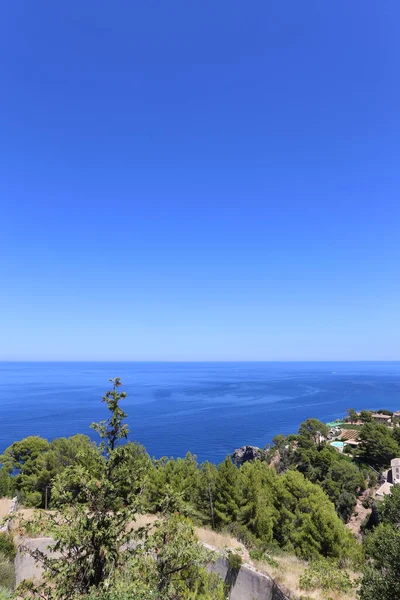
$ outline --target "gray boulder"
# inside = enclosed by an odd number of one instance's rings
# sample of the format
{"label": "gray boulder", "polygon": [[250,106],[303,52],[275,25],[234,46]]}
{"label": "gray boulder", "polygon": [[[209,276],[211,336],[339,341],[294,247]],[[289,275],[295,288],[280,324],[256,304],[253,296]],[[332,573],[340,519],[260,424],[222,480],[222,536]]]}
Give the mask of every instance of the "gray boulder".
{"label": "gray boulder", "polygon": [[237,449],[231,454],[233,461],[240,465],[248,461],[258,459],[265,458],[265,452],[261,449],[254,446],[246,445]]}

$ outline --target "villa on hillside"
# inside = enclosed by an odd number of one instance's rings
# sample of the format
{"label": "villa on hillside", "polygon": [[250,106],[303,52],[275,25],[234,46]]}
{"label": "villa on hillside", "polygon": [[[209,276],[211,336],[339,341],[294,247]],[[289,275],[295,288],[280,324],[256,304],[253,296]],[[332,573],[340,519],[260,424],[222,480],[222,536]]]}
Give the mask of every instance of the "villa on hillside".
{"label": "villa on hillside", "polygon": [[372,415],[371,416],[374,422],[388,425],[389,423],[390,425],[392,416],[379,413],[372,413]]}
{"label": "villa on hillside", "polygon": [[391,462],[391,468],[387,473],[387,479],[379,488],[376,493],[376,499],[379,500],[383,499],[385,496],[390,494],[392,489],[393,485],[400,484],[400,458],[394,458]]}

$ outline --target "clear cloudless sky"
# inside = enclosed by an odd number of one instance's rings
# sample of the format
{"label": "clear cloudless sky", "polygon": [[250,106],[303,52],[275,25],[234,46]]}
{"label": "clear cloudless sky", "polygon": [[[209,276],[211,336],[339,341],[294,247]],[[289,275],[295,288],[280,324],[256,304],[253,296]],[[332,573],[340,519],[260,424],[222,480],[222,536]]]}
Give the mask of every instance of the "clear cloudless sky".
{"label": "clear cloudless sky", "polygon": [[0,6],[0,203],[0,360],[400,360],[400,5],[398,0],[253,0],[201,0],[94,1],[14,0]]}

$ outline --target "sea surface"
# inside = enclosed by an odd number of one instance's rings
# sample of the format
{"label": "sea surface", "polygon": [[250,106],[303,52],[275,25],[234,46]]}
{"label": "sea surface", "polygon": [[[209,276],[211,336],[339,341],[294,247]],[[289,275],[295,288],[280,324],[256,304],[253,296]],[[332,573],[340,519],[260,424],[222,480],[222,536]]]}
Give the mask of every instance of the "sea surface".
{"label": "sea surface", "polygon": [[151,456],[183,456],[189,451],[197,455],[199,461],[219,462],[236,448],[245,444],[263,447],[277,434],[296,432],[300,423],[309,417],[315,417],[325,422],[341,418],[348,408],[400,410],[400,362],[385,362],[335,363],[321,362],[197,363],[102,363],[79,362],[17,363],[0,363],[0,453],[13,442],[29,435],[38,435],[49,438],[86,433],[96,440],[96,434],[89,427],[92,422],[105,418],[107,411],[101,399],[111,377],[120,377],[128,394],[122,405],[129,416],[130,438],[144,444]]}

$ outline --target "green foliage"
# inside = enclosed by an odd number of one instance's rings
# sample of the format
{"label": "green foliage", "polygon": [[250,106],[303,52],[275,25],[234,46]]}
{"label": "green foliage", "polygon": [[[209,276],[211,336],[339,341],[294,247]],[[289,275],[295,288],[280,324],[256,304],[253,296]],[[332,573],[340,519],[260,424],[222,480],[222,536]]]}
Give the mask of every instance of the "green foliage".
{"label": "green foliage", "polygon": [[399,445],[393,436],[390,430],[385,425],[373,423],[366,423],[361,430],[359,436],[361,443],[359,447],[360,456],[363,461],[377,469],[384,468],[390,465],[390,461],[400,453],[400,449]]}
{"label": "green foliage", "polygon": [[250,550],[249,554],[251,559],[253,560],[265,562],[269,565],[275,568],[279,567],[279,562],[273,558],[262,548],[256,548],[258,549],[254,549]]}
{"label": "green foliage", "polygon": [[[4,495],[17,494],[21,502],[27,506],[36,507],[44,507],[45,489],[49,490],[52,479],[70,465],[85,461],[90,462],[90,457],[93,450],[93,445],[88,436],[79,434],[68,438],[59,438],[50,443],[46,440],[37,436],[31,436],[13,444],[5,450],[0,460],[3,465],[0,476],[0,487],[4,489]],[[13,476],[5,480],[5,474],[12,474]]]}
{"label": "green foliage", "polygon": [[336,514],[334,507],[320,487],[308,481],[298,472],[289,471],[282,476],[277,478],[275,484],[276,493],[275,498],[275,506],[279,513],[279,517],[274,525],[274,536],[282,546],[293,551],[302,558],[310,559],[322,556],[335,558],[348,557],[358,561],[360,557],[357,543]]}
{"label": "green foliage", "polygon": [[2,586],[0,586],[0,600],[8,600],[12,598],[13,597],[13,593],[12,590],[6,587]]}
{"label": "green foliage", "polygon": [[243,563],[242,558],[239,554],[235,553],[236,552],[229,551],[227,554],[227,561],[230,569],[234,570],[235,571],[239,571]]}
{"label": "green foliage", "polygon": [[251,549],[258,548],[260,545],[260,541],[254,533],[252,533],[246,525],[238,522],[233,522],[226,527],[226,531],[244,545],[246,548]]}
{"label": "green foliage", "polygon": [[240,470],[241,500],[240,519],[257,538],[261,539],[265,542],[270,542],[273,538],[273,528],[276,521],[278,512],[274,505],[274,483],[276,476],[272,470],[262,461],[246,462]]}
{"label": "green foliage", "polygon": [[110,411],[110,418],[94,427],[101,434],[101,443],[97,451],[91,455],[90,471],[84,464],[76,464],[66,467],[55,479],[53,485],[53,504],[59,513],[45,515],[43,519],[55,540],[54,550],[60,554],[58,558],[35,551],[35,558],[43,563],[45,580],[41,593],[47,598],[64,599],[71,597],[75,592],[82,594],[88,593],[91,587],[98,587],[114,573],[125,561],[124,544],[131,542],[133,535],[128,525],[134,518],[133,514],[138,507],[138,499],[133,490],[131,494],[124,497],[120,495],[120,483],[122,479],[129,485],[131,474],[124,461],[130,450],[124,446],[118,446],[118,442],[126,438],[127,430],[122,421],[126,414],[119,408],[119,401],[126,396],[117,392],[121,384],[118,378],[113,383],[113,389],[105,394],[104,399]]}
{"label": "green foliage", "polygon": [[153,570],[150,570],[150,575],[158,592],[162,597],[171,598],[178,598],[183,597],[189,583],[196,580],[199,570],[212,561],[213,555],[202,546],[197,543],[192,523],[186,518],[177,514],[165,516],[162,521],[156,523],[155,530],[146,540],[144,544],[145,556],[157,555],[157,559],[153,561]]}
{"label": "green foliage", "polygon": [[305,440],[307,440],[313,443],[318,444],[320,435],[327,437],[329,431],[327,426],[319,420],[314,418],[310,418],[301,424],[299,428],[299,437],[302,438],[303,444]]}
{"label": "green foliage", "polygon": [[215,485],[215,499],[214,504],[215,518],[215,522],[217,526],[225,525],[229,523],[237,520],[239,513],[240,500],[239,485],[239,471],[232,461],[230,457],[226,457],[225,461],[219,465]]}
{"label": "green foliage", "polygon": [[377,508],[379,520],[380,522],[397,527],[400,527],[400,485],[396,485],[391,488],[391,493],[385,496],[383,500],[379,502]]}
{"label": "green foliage", "polygon": [[[291,470],[279,476],[265,462],[256,461],[245,463],[238,472],[239,497],[242,501],[236,523],[229,526],[229,530],[250,548],[258,547],[276,541],[282,547],[306,559],[320,556],[333,557],[353,557],[356,561],[360,561],[360,547],[338,517],[332,504],[320,486],[307,481],[301,473]],[[349,478],[347,483],[349,487],[363,483],[362,477],[356,467],[348,469],[346,462],[346,467],[338,467],[337,472],[332,468],[329,481],[333,485],[338,485],[335,478],[341,482],[338,488],[338,502],[342,502],[346,488],[343,482],[345,478]]]}
{"label": "green foliage", "polygon": [[218,474],[216,465],[206,462],[199,466],[200,468],[198,474],[196,495],[194,500],[197,513],[196,515],[201,522],[206,523],[210,523],[214,530],[216,526],[214,502],[215,503],[216,482]]}
{"label": "green foliage", "polygon": [[13,480],[10,476],[5,467],[1,467],[3,468],[0,468],[0,497],[7,497],[12,495],[13,487]]}
{"label": "green foliage", "polygon": [[5,558],[0,556],[0,585],[4,588],[8,590],[13,590],[15,583],[15,572],[13,563]]}
{"label": "green foliage", "polygon": [[281,460],[275,463],[277,472],[283,472],[290,468],[295,468],[302,473],[308,480],[321,486],[334,504],[338,515],[346,522],[349,520],[358,495],[365,489],[366,484],[364,474],[349,458],[340,454],[331,445],[324,443],[317,443],[314,437],[321,428],[320,422],[313,420],[308,420],[300,426],[301,435],[299,435],[297,448],[278,439],[280,445],[279,452]]}
{"label": "green foliage", "polygon": [[350,408],[346,410],[347,413],[351,423],[356,422],[358,419],[358,415],[357,411],[353,408]]}
{"label": "green foliage", "polygon": [[14,542],[12,536],[6,533],[0,532],[0,555],[4,557],[9,560],[14,560],[16,554],[16,550]]}
{"label": "green foliage", "polygon": [[[126,560],[125,564],[100,586],[91,589],[88,595],[83,597],[89,600],[127,600],[133,598],[137,600],[148,600],[152,598],[159,600],[225,600],[225,592],[223,582],[217,575],[208,572],[203,566],[213,560],[213,555],[198,544],[192,523],[186,518],[177,514],[165,514],[162,520],[157,523],[154,531],[145,537],[143,544],[137,553]],[[73,597],[78,600],[78,596]]]}
{"label": "green foliage", "polygon": [[[102,600],[149,599],[223,599],[223,585],[203,568],[212,559],[198,544],[189,517],[216,528],[228,530],[265,560],[272,560],[268,548],[274,545],[305,559],[349,559],[358,564],[362,559],[361,547],[344,525],[351,513],[357,497],[365,488],[367,474],[323,441],[328,428],[315,418],[302,423],[296,436],[276,436],[269,457],[276,469],[257,459],[237,468],[228,456],[218,467],[209,463],[198,465],[196,457],[189,453],[182,459],[152,460],[140,444],[125,441],[129,432],[124,422],[126,415],[119,405],[127,394],[119,392],[121,382],[117,378],[103,399],[109,410],[110,418],[92,426],[100,435],[101,443],[97,446],[86,436],[75,436],[47,442],[36,436],[11,445],[2,456],[6,474],[14,472],[12,484],[31,506],[43,506],[43,491],[51,484],[51,505],[57,512],[42,515],[31,527],[54,538],[59,557],[34,554],[45,567],[45,581],[39,592],[45,600],[65,600],[79,597]],[[138,512],[163,513],[163,519],[152,529],[142,528],[135,532],[129,527]],[[38,589],[25,583],[27,597],[38,597]],[[365,425],[363,429],[370,427],[376,432],[376,425]]]}
{"label": "green foliage", "polygon": [[338,514],[346,523],[349,519],[356,503],[356,496],[365,489],[365,481],[363,475],[355,465],[344,460],[336,460],[329,469],[326,477],[322,484],[323,489],[326,491],[329,497],[334,504]]}
{"label": "green foliage", "polygon": [[328,559],[321,559],[312,562],[305,572],[301,575],[299,580],[300,588],[304,590],[309,591],[320,589],[326,598],[330,597],[332,592],[343,594],[350,592],[355,587],[349,575],[342,565],[339,565],[337,561],[333,561]]}
{"label": "green foliage", "polygon": [[110,412],[110,418],[92,426],[100,433],[101,441],[99,447],[90,445],[88,457],[65,467],[53,480],[52,503],[57,512],[42,514],[36,524],[42,531],[49,532],[55,541],[53,548],[56,555],[43,553],[37,550],[30,553],[44,566],[44,583],[38,586],[25,581],[17,592],[25,597],[40,597],[46,600],[65,600],[75,598],[97,598],[113,600],[132,598],[146,600],[151,597],[180,600],[192,598],[219,599],[224,597],[222,583],[203,569],[214,557],[197,543],[192,523],[182,515],[170,513],[182,502],[182,497],[193,493],[181,479],[198,473],[195,457],[189,456],[183,461],[177,461],[172,471],[176,476],[172,483],[180,488],[178,493],[169,493],[163,504],[167,509],[164,518],[153,526],[152,533],[148,528],[132,529],[131,523],[144,504],[142,492],[150,473],[154,473],[153,465],[142,447],[132,444],[118,445],[127,438],[128,431],[122,420],[127,417],[118,404],[127,394],[119,393],[120,379],[114,379],[112,388],[103,398]]}
{"label": "green foliage", "polygon": [[367,509],[371,509],[372,508],[374,504],[374,500],[372,496],[370,496],[368,495],[364,497],[362,501],[362,506]]}
{"label": "green foliage", "polygon": [[372,533],[367,536],[365,545],[367,556],[369,559],[365,567],[361,583],[360,594],[361,600],[392,600],[400,598],[400,531],[391,525],[385,524],[380,524]]}
{"label": "green foliage", "polygon": [[14,567],[15,547],[12,538],[9,536],[4,534],[0,534],[1,538],[0,539],[0,598],[11,598],[11,590],[13,590],[15,583],[15,572]]}
{"label": "green foliage", "polygon": [[368,423],[372,422],[372,412],[370,411],[362,410],[360,413],[359,417],[361,421],[365,422],[363,423]]}
{"label": "green foliage", "polygon": [[31,436],[15,443],[8,447],[0,458],[0,461],[7,472],[14,475],[13,481],[14,487],[20,498],[29,507],[31,499],[37,506],[38,495],[32,493],[37,492],[41,495],[41,491],[50,483],[51,474],[47,467],[46,463],[45,456],[51,446],[48,441],[38,436]]}
{"label": "green foliage", "polygon": [[[164,499],[172,493],[179,495],[181,500],[180,510],[187,515],[192,516],[196,514],[195,506],[199,502],[198,498],[201,485],[201,475],[197,461],[195,456],[188,452],[184,459],[179,458],[176,460],[164,458],[153,463],[152,469],[148,471],[148,484],[145,493],[149,508],[153,512],[158,512],[163,510]],[[202,493],[207,494],[206,488]]]}

